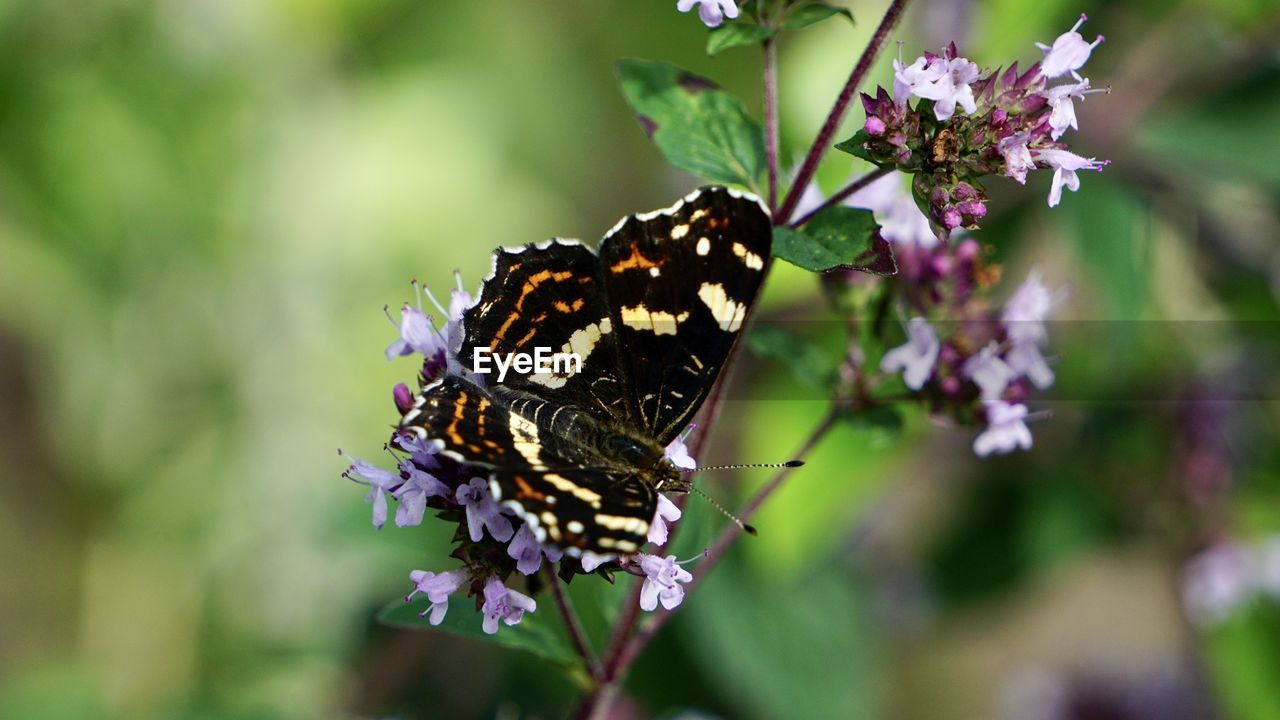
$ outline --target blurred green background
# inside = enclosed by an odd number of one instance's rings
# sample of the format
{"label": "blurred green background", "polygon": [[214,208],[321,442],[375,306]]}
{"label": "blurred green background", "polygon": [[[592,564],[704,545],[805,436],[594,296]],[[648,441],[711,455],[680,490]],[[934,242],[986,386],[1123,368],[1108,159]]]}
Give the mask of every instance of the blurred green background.
{"label": "blurred green background", "polygon": [[[615,91],[612,63],[627,55],[669,60],[715,78],[759,109],[759,56],[746,48],[707,59],[704,27],[666,0],[83,0],[0,3],[0,599],[0,717],[75,718],[557,717],[577,691],[555,667],[467,638],[393,631],[372,622],[377,608],[408,591],[411,568],[445,569],[446,527],[375,530],[336,450],[376,459],[395,415],[390,386],[413,377],[413,361],[382,358],[395,333],[380,311],[410,298],[411,277],[446,288],[456,267],[474,288],[494,247],[560,236],[595,239],[622,214],[664,206],[697,182],[666,170]],[[1031,453],[981,462],[972,457],[970,429],[936,426],[915,409],[901,434],[842,426],[756,521],[761,537],[740,544],[637,665],[618,716],[674,715],[687,708],[730,717],[1002,718],[1280,718],[1280,602],[1261,591],[1211,623],[1191,624],[1181,604],[1189,556],[1225,539],[1254,545],[1280,532],[1280,351],[1280,5],[1266,0],[1101,3],[920,1],[897,33],[909,58],[952,39],[979,65],[1027,62],[1086,10],[1085,36],[1107,35],[1085,73],[1114,92],[1085,101],[1072,150],[1114,162],[1049,212],[1046,172],[1023,187],[995,179],[984,239],[1007,269],[998,301],[1034,266],[1072,295],[1051,331],[1059,382],[1032,410],[1048,410]],[[852,2],[858,26],[832,20],[782,45],[783,151],[794,157],[806,147],[886,3]],[[707,462],[782,460],[824,409],[767,362],[747,357]],[[758,319],[824,319],[812,275],[780,267]],[[729,506],[764,478],[746,473],[703,480]],[[829,191],[853,168],[836,159],[821,174]],[[685,555],[710,535],[686,533]],[[580,605],[599,589],[575,582]]]}

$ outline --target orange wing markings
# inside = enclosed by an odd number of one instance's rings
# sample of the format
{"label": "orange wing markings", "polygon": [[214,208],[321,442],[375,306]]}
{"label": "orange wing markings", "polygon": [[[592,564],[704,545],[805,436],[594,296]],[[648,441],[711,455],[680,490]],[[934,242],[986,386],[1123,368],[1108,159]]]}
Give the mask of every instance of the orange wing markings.
{"label": "orange wing markings", "polygon": [[528,277],[523,286],[520,295],[515,304],[517,309],[523,310],[523,302],[528,295],[537,289],[539,285],[549,280],[556,282],[560,282],[572,278],[574,273],[570,271],[555,272],[544,269]]}
{"label": "orange wing markings", "polygon": [[458,397],[455,401],[453,411],[453,417],[449,425],[446,427],[445,432],[453,443],[458,446],[464,446],[468,444],[458,431],[458,425],[461,420],[469,395],[464,391],[460,391]]}
{"label": "orange wing markings", "polygon": [[625,259],[621,260],[610,267],[611,272],[615,274],[619,274],[629,269],[647,269],[661,266],[657,263],[647,258],[640,253],[638,246],[632,245],[630,249],[631,254]]}
{"label": "orange wing markings", "polygon": [[[554,272],[545,269],[529,276],[525,281],[515,305],[515,310],[510,313],[495,333],[490,343],[490,350],[496,350],[506,333],[514,323],[522,317],[523,304],[528,295],[535,291],[540,285],[548,281],[561,282],[573,278],[575,274],[571,271]],[[581,299],[575,302],[575,306],[580,308]],[[535,319],[536,322],[545,318]],[[516,345],[522,345],[523,341]]]}
{"label": "orange wing markings", "polygon": [[574,313],[581,309],[585,302],[582,298],[575,299],[571,304],[561,301],[557,301],[553,303],[553,307],[560,312],[566,314]]}
{"label": "orange wing markings", "polygon": [[545,500],[546,494],[533,489],[523,477],[515,474],[513,478],[519,489],[517,494],[517,498],[522,499],[531,498],[540,501]]}

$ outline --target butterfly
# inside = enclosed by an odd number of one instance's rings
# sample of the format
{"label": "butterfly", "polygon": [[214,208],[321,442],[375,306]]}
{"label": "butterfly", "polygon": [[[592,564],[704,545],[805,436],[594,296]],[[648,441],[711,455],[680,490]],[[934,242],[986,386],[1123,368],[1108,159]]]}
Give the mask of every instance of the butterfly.
{"label": "butterfly", "polygon": [[[399,428],[442,446],[442,454],[486,472],[492,496],[531,528],[538,539],[578,558],[586,552],[609,556],[636,552],[644,542],[656,512],[657,492],[688,491],[690,484],[663,451],[687,427],[716,382],[760,289],[771,248],[771,220],[759,198],[722,187],[708,187],[689,194],[670,208],[623,218],[603,238],[596,253],[578,241],[561,239],[494,251],[492,271],[483,283],[477,302],[463,314],[459,360],[464,368],[477,368],[477,360],[507,357],[509,368],[500,382],[494,372],[483,375],[447,375],[425,386],[401,420]],[[578,357],[580,365],[510,361],[522,353],[531,358],[543,351]]]}

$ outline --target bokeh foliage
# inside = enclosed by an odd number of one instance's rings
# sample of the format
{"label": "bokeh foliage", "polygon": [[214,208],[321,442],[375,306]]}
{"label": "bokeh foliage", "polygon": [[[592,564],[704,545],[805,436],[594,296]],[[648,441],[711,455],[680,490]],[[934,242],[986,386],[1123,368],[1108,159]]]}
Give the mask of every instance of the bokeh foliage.
{"label": "bokeh foliage", "polygon": [[[408,591],[407,571],[441,559],[449,537],[435,525],[376,532],[334,449],[376,458],[394,412],[389,389],[414,369],[380,356],[393,334],[379,308],[408,299],[410,277],[444,287],[457,267],[472,284],[486,272],[491,248],[559,235],[595,238],[623,214],[665,205],[695,182],[664,168],[616,88],[615,61],[626,56],[661,59],[715,79],[759,117],[758,55],[744,46],[706,57],[706,29],[665,2],[413,2],[409,0],[91,0],[3,3],[0,23],[0,456],[9,472],[0,487],[0,717],[317,717],[337,715],[490,716],[498,709],[559,715],[575,693],[573,681],[541,659],[447,635],[408,633],[375,623],[378,608]],[[1189,552],[1222,535],[1254,538],[1280,532],[1276,322],[1280,224],[1280,68],[1274,50],[1280,11],[1274,1],[1092,3],[920,2],[900,32],[907,54],[954,39],[981,65],[1036,58],[1032,40],[1049,41],[1083,10],[1108,38],[1089,65],[1095,84],[1115,87],[1081,108],[1082,148],[1114,163],[1050,213],[1042,187],[995,183],[984,238],[1006,266],[1005,294],[1033,263],[1073,294],[1052,331],[1059,379],[1031,454],[978,463],[966,433],[909,413],[901,428],[842,426],[756,520],[762,535],[742,543],[636,667],[629,703],[657,714],[692,707],[732,716],[929,717],[992,716],[1022,668],[1136,684],[1175,667],[1188,693],[1207,691],[1231,718],[1280,718],[1274,688],[1280,618],[1263,602],[1206,635],[1187,626],[1176,604],[1179,568]],[[764,353],[745,358],[708,462],[784,460],[824,407],[821,396]],[[785,37],[782,46],[783,152],[792,162],[805,148],[882,6],[853,2],[856,25],[834,20]],[[842,351],[808,272],[779,266],[758,317]],[[1204,500],[1185,463],[1187,416],[1208,408],[1222,416],[1214,435],[1230,476]],[[681,557],[696,552],[723,520],[695,502]],[[731,504],[765,476],[747,473],[704,478],[708,491]],[[618,589],[574,583],[580,608],[608,607]],[[841,183],[857,161],[834,158],[819,175],[828,191]],[[607,618],[587,617],[597,639]]]}

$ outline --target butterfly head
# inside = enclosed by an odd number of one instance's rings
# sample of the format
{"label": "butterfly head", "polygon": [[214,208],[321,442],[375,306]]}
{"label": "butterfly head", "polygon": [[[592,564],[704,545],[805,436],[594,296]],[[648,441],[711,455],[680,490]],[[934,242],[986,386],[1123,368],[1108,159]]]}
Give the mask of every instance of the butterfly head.
{"label": "butterfly head", "polygon": [[657,463],[655,470],[654,487],[658,492],[689,492],[692,486],[692,481],[689,475],[690,471],[679,467],[664,458]]}

